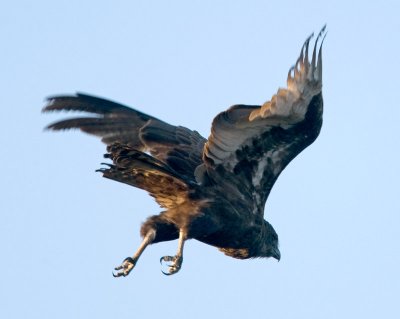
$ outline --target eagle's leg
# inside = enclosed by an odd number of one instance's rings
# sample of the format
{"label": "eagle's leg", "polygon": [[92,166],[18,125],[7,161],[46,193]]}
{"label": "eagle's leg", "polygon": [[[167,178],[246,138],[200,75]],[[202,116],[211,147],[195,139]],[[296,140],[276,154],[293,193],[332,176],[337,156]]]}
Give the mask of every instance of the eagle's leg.
{"label": "eagle's leg", "polygon": [[172,262],[169,264],[167,264],[168,268],[167,272],[162,271],[163,274],[168,275],[172,275],[178,272],[181,268],[181,267],[183,260],[183,252],[184,244],[187,238],[187,233],[184,229],[180,229],[179,234],[178,248],[177,252],[175,256],[164,256],[160,258],[160,263],[165,262]]}
{"label": "eagle's leg", "polygon": [[151,244],[155,237],[155,231],[153,230],[149,230],[146,235],[145,235],[141,244],[138,249],[133,256],[134,257],[128,257],[124,260],[120,266],[116,267],[115,266],[116,273],[112,273],[114,277],[127,276],[130,272],[135,266],[138,260],[145,249],[149,244]]}

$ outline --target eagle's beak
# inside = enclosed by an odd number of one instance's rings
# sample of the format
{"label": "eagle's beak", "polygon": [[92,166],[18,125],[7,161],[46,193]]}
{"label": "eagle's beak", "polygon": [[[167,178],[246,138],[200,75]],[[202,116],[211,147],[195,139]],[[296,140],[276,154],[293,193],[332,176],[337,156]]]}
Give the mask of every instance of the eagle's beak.
{"label": "eagle's beak", "polygon": [[277,260],[279,263],[281,256],[280,252],[278,248],[272,248],[272,254],[271,256]]}

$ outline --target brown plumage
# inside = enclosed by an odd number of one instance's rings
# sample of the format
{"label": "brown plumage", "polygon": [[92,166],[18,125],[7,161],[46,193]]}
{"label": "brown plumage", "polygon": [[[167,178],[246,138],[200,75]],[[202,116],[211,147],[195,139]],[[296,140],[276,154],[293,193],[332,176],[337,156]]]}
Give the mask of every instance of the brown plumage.
{"label": "brown plumage", "polygon": [[260,106],[236,105],[218,115],[212,123],[211,134],[207,140],[197,132],[184,127],[171,125],[151,116],[114,102],[83,94],[50,97],[43,111],[78,111],[91,113],[97,116],[68,119],[49,125],[47,129],[58,130],[77,128],[83,131],[100,137],[107,146],[107,157],[113,162],[98,170],[107,178],[146,190],[164,210],[160,214],[149,217],[141,227],[142,243],[134,255],[125,259],[121,265],[117,267],[115,276],[127,276],[134,267],[145,248],[150,244],[179,238],[177,255],[161,257],[162,261],[170,262],[167,274],[174,274],[181,268],[183,257],[183,247],[186,239],[195,239],[218,248],[228,256],[242,259],[258,257],[273,257],[279,260],[278,237],[274,229],[264,218],[264,206],[270,191],[279,175],[292,159],[317,138],[322,124],[322,45],[325,26],[316,39],[311,60],[308,60],[310,36],[303,45],[300,56],[288,73],[287,88],[281,89],[267,102]]}

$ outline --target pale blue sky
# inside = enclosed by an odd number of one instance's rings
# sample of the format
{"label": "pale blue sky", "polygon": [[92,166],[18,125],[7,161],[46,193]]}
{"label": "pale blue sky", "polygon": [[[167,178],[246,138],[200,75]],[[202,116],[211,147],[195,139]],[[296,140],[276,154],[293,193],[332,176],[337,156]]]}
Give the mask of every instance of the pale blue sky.
{"label": "pale blue sky", "polygon": [[[0,274],[0,318],[6,318],[191,318],[398,318],[400,289],[399,119],[400,29],[399,2],[339,1],[241,1],[4,1],[0,6],[1,63],[0,80],[1,129]],[[43,131],[43,127],[61,116],[40,114],[44,97],[51,95],[81,91],[109,98],[130,105],[174,124],[184,125],[208,136],[211,121],[216,114],[236,103],[259,104],[269,99],[285,82],[288,69],[296,61],[302,43],[312,31],[318,31],[327,22],[328,31],[323,50],[325,114],[322,132],[317,142],[295,159],[279,178],[267,203],[266,217],[279,233],[282,259],[240,261],[225,256],[212,247],[191,240],[186,246],[183,268],[178,275],[167,277],[160,273],[159,257],[176,251],[176,241],[150,246],[129,278],[113,279],[111,270],[138,247],[140,224],[147,216],[161,211],[145,192],[101,178],[95,171],[103,160],[104,146],[95,138],[76,132],[54,134]]]}

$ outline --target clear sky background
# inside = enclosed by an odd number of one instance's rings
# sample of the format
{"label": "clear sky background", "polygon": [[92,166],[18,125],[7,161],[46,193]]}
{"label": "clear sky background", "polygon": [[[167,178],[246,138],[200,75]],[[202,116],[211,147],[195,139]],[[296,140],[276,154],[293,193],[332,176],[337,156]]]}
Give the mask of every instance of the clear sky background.
{"label": "clear sky background", "polygon": [[[399,136],[400,6],[397,1],[167,1],[22,1],[3,1],[0,7],[0,105],[1,109],[0,248],[0,318],[345,318],[399,318],[400,272]],[[81,91],[109,98],[137,108],[171,123],[185,125],[208,137],[211,121],[215,115],[236,103],[261,104],[285,84],[288,69],[296,60],[303,42],[312,31],[318,32],[326,22],[328,30],[323,52],[324,67],[323,90],[325,106],[324,125],[319,139],[291,163],[280,177],[267,202],[266,215],[279,234],[282,258],[279,263],[272,259],[240,261],[227,257],[214,248],[194,241],[187,242],[182,270],[176,276],[161,275],[159,261],[160,256],[176,253],[176,241],[150,246],[129,277],[116,279],[111,276],[112,269],[135,251],[140,242],[139,227],[146,217],[159,212],[159,208],[145,192],[103,178],[97,173],[105,148],[97,139],[78,132],[56,133],[42,132],[45,125],[67,114],[45,115],[40,113],[45,96]]]}

